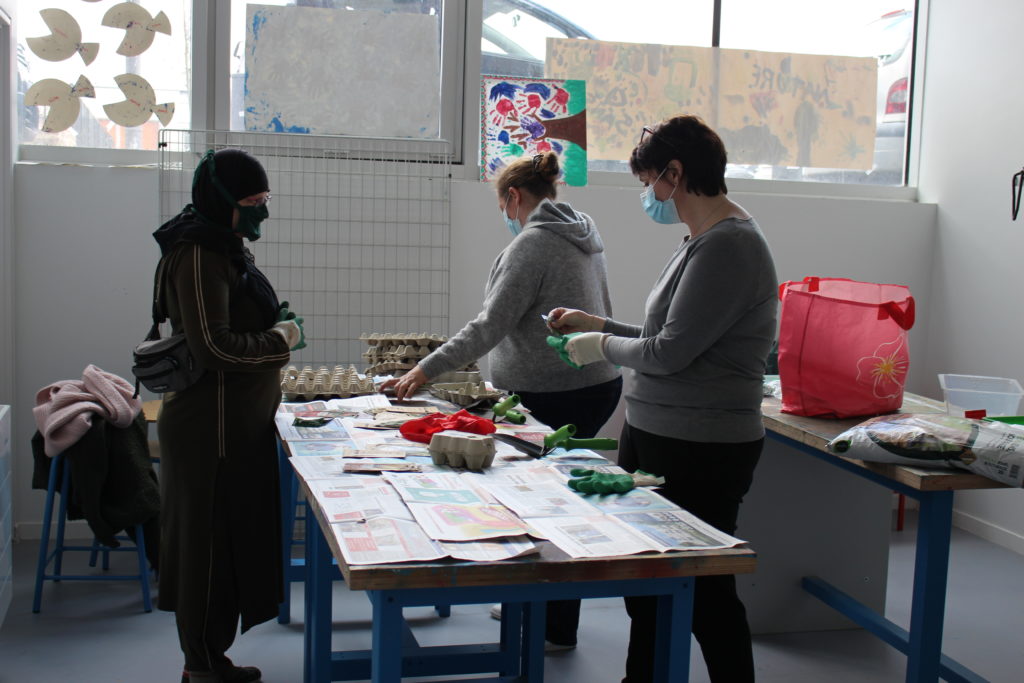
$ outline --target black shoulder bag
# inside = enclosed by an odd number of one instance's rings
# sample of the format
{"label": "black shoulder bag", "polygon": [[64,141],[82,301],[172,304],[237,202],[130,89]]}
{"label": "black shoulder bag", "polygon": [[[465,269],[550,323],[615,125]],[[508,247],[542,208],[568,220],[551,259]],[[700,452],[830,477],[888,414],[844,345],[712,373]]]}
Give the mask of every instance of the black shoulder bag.
{"label": "black shoulder bag", "polygon": [[135,396],[139,394],[140,384],[156,394],[183,390],[195,383],[204,374],[204,369],[198,366],[188,347],[186,337],[183,333],[161,338],[159,326],[167,317],[160,306],[163,269],[166,258],[161,258],[155,274],[152,310],[153,324],[144,341],[134,348],[132,372],[136,379]]}

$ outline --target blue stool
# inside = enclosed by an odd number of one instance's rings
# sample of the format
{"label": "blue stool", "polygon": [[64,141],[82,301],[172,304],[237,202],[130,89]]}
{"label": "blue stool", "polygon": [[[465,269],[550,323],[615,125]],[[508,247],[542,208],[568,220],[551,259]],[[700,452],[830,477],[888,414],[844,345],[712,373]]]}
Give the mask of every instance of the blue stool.
{"label": "blue stool", "polygon": [[[103,545],[95,538],[90,546],[65,545],[64,539],[67,505],[67,498],[70,482],[70,467],[64,466],[64,455],[59,455],[51,459],[41,539],[37,566],[32,613],[40,613],[43,581],[50,580],[57,582],[64,580],[100,581],[121,580],[139,581],[142,591],[144,611],[152,612],[149,582],[149,574],[145,551],[145,542],[142,525],[135,525],[136,540],[134,548],[128,547],[111,548]],[[62,560],[64,551],[90,551],[90,566],[95,566],[98,553],[103,552],[102,569],[109,570],[109,552],[137,552],[139,574],[119,575],[74,575],[62,573]],[[55,546],[52,552],[48,552],[50,532],[53,513],[54,496],[57,491],[57,470],[62,470]],[[45,573],[52,559],[54,573]],[[130,540],[119,536],[118,540]]]}

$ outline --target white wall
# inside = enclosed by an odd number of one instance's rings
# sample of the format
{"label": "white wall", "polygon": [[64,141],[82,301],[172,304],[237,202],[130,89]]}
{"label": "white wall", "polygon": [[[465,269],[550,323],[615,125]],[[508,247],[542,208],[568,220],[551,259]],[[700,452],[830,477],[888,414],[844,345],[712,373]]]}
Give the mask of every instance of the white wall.
{"label": "white wall", "polygon": [[[922,117],[920,191],[921,200],[938,204],[930,305],[919,319],[926,325],[930,343],[926,366],[930,392],[937,395],[936,373],[943,372],[1011,377],[1024,382],[1024,320],[1019,303],[1024,281],[1024,215],[1015,224],[1010,217],[1010,176],[1024,166],[1024,93],[1021,89],[1021,28],[1024,24],[1024,4],[1013,0],[990,0],[982,5],[964,0],[931,0]],[[1024,553],[1024,495],[1019,491],[957,492],[954,520],[956,524]]]}
{"label": "white wall", "polygon": [[37,537],[43,504],[43,492],[30,491],[32,464],[30,440],[35,428],[31,412],[37,390],[57,380],[79,378],[89,363],[130,379],[131,350],[148,331],[153,269],[159,253],[151,234],[157,227],[157,172],[153,169],[20,164],[15,167],[15,299],[14,314],[16,343],[14,465],[15,517],[18,537]]}

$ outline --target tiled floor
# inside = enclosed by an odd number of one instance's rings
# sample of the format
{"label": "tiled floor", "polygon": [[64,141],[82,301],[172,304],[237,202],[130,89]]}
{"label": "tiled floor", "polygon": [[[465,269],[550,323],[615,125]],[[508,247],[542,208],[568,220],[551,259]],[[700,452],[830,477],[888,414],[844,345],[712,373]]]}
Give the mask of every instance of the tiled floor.
{"label": "tiled floor", "polygon": [[[178,682],[181,663],[172,614],[142,611],[138,586],[127,582],[46,584],[41,614],[31,614],[32,585],[37,545],[28,541],[15,545],[15,598],[0,633],[0,680],[4,683],[38,682],[111,683]],[[1024,575],[1024,557],[954,529],[945,635],[945,652],[995,683],[1024,681],[1024,592],[1019,587]],[[758,636],[754,643],[758,680],[764,683],[847,683],[903,681],[905,665],[903,656],[861,630]],[[585,602],[578,649],[546,657],[546,680],[557,682],[614,683],[620,679],[628,632],[627,619],[618,599]],[[261,667],[266,683],[298,683],[302,676],[301,592],[296,592],[292,625],[264,624],[239,637],[230,653],[237,663]],[[497,623],[487,616],[488,605],[455,606],[451,619],[438,619],[429,608],[410,609],[405,613],[422,645],[479,641],[482,632],[497,634]],[[335,592],[334,647],[360,648],[369,646],[369,604],[362,595],[350,593],[339,583]],[[888,617],[905,626],[909,618],[909,598],[914,545],[912,528],[892,536]],[[695,646],[690,680],[698,683],[708,681],[698,650]],[[125,553],[114,561],[125,562],[129,556]]]}

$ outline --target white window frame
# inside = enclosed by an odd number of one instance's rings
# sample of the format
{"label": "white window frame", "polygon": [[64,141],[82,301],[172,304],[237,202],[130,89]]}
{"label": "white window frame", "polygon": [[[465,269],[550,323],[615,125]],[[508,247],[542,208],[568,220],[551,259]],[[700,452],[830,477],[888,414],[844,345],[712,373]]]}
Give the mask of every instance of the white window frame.
{"label": "white window frame", "polygon": [[[451,169],[455,179],[467,181],[480,180],[480,168],[477,162],[482,8],[481,0],[446,0],[442,14],[441,93],[442,112],[441,137],[452,142],[455,162]],[[231,3],[212,0],[193,0],[192,41],[192,127],[196,129],[228,130],[230,118],[230,23]],[[924,70],[923,46],[926,42],[928,0],[917,0],[915,11],[916,24],[913,93],[908,131],[910,142],[907,154],[908,185],[900,187],[731,178],[726,180],[734,192],[825,197],[850,197],[916,201],[919,153],[917,142],[921,116],[921,86]],[[19,145],[19,161],[84,163],[102,165],[157,165],[158,152],[154,150],[115,150]],[[588,186],[605,187],[633,186],[633,178],[627,174],[608,172],[591,172],[588,176]]]}
{"label": "white window frame", "polygon": [[[15,301],[13,199],[13,167],[16,124],[17,117],[11,116],[5,119],[0,130],[0,319],[0,400],[0,404],[14,404],[14,372],[15,364],[14,305]],[[4,107],[3,111],[12,112],[14,108],[13,96],[16,79],[16,45],[17,39],[14,29],[14,17],[7,14],[4,7],[0,7],[0,106]]]}

